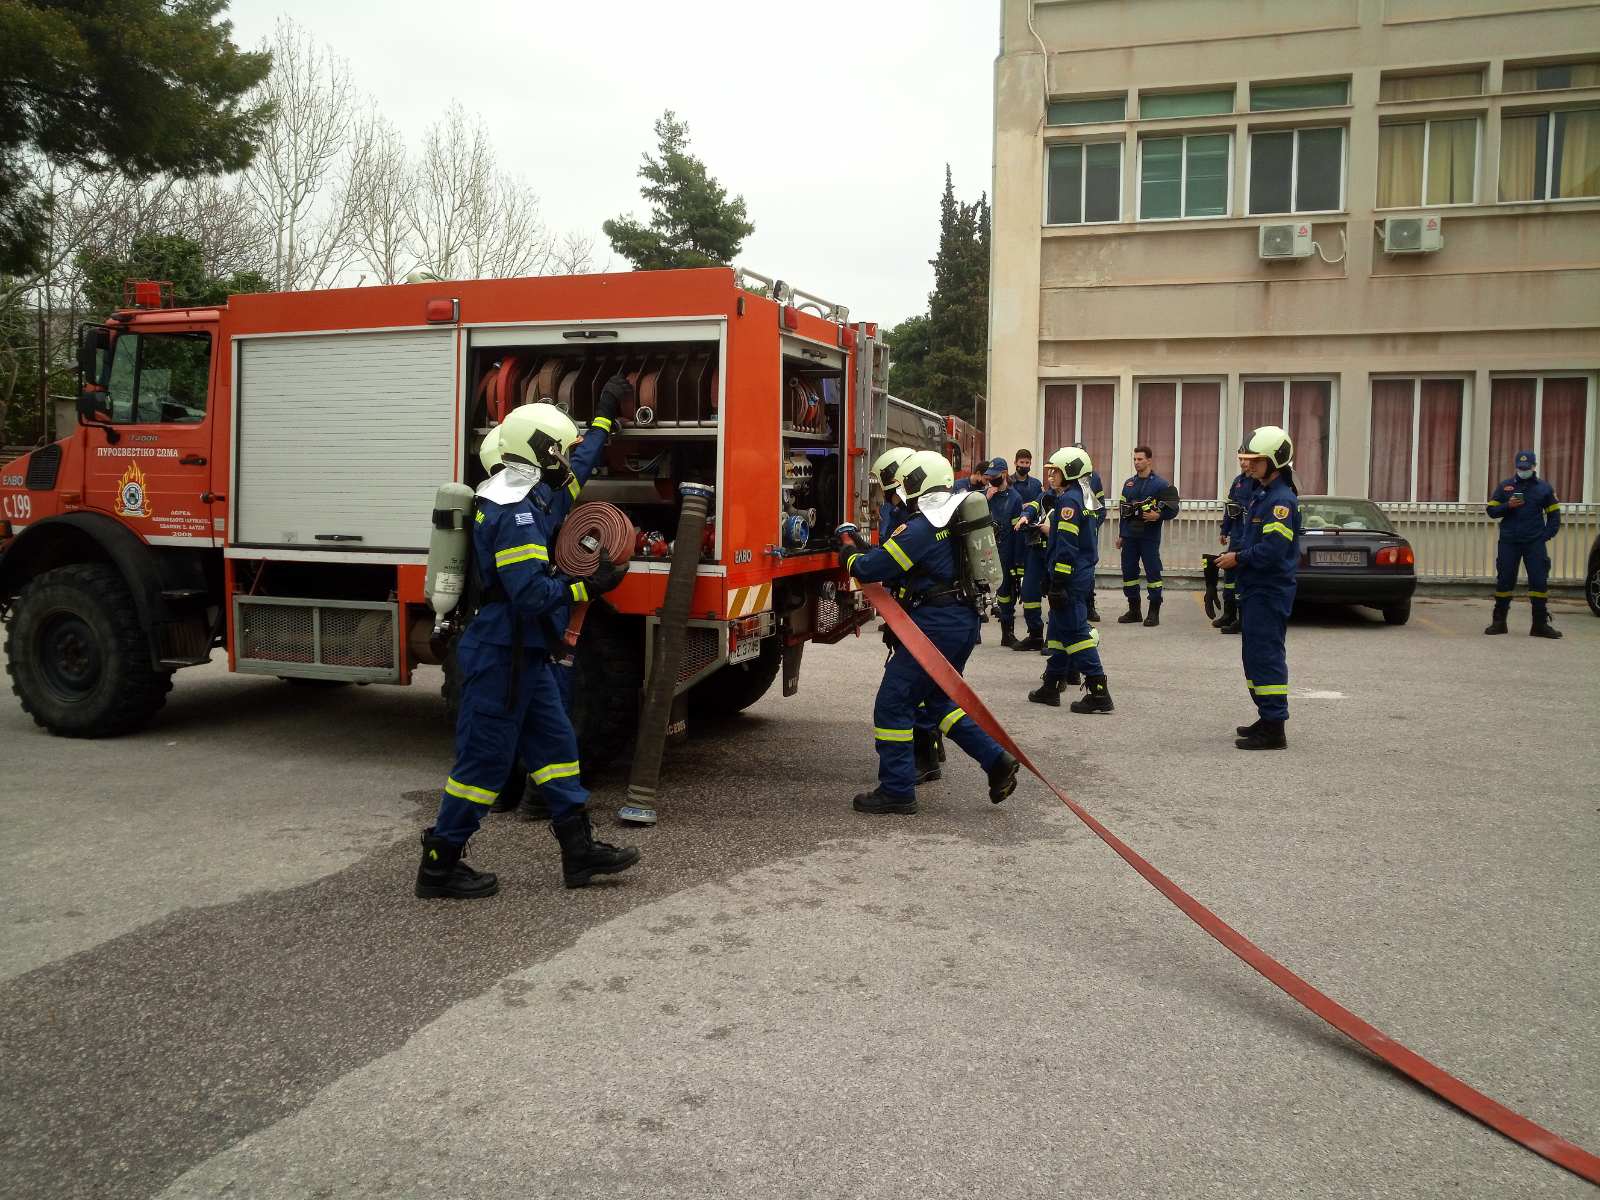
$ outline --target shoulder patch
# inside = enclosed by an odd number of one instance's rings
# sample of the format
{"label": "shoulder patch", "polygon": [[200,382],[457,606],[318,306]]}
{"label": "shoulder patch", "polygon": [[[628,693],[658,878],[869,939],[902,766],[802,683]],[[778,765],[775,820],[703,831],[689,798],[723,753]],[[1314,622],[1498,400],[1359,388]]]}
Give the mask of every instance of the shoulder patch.
{"label": "shoulder patch", "polygon": [[1071,520],[1075,514],[1075,509],[1071,506],[1064,506],[1061,510],[1061,515],[1063,519]]}
{"label": "shoulder patch", "polygon": [[901,523],[893,529],[890,536],[897,536],[906,530],[907,525],[905,523]]}
{"label": "shoulder patch", "polygon": [[531,525],[535,519],[531,512],[520,512],[515,514],[515,523],[518,525]]}
{"label": "shoulder patch", "polygon": [[1290,514],[1289,506],[1281,505],[1274,506],[1273,515],[1280,520],[1287,518]]}

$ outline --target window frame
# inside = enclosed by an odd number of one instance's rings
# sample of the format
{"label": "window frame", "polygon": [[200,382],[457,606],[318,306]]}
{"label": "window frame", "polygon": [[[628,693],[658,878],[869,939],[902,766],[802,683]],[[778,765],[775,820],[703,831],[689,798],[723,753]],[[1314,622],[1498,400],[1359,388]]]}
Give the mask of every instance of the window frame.
{"label": "window frame", "polygon": [[1489,394],[1485,401],[1487,420],[1491,423],[1485,431],[1486,443],[1492,439],[1492,421],[1494,382],[1500,379],[1534,379],[1536,383],[1532,449],[1542,461],[1542,415],[1544,384],[1547,378],[1563,378],[1582,377],[1586,382],[1585,443],[1584,448],[1582,498],[1558,497],[1562,503],[1592,503],[1595,490],[1593,464],[1596,438],[1595,426],[1598,372],[1593,369],[1557,369],[1552,368],[1522,371],[1512,370],[1491,371],[1489,379]]}
{"label": "window frame", "polygon": [[[126,329],[118,335],[113,345],[108,379],[115,376],[121,348],[131,338],[133,352],[130,417],[120,422],[114,416],[113,398],[108,386],[106,396],[106,410],[110,424],[118,427],[144,425],[198,428],[210,419],[212,408],[211,384],[215,367],[216,339],[211,332],[201,329]],[[143,379],[147,346],[151,338],[170,338],[188,341],[203,341],[206,346],[203,403],[200,416],[197,420],[162,421],[158,410],[148,418],[144,416],[144,402]]]}
{"label": "window frame", "polygon": [[[1329,400],[1327,461],[1325,465],[1329,494],[1335,494],[1333,490],[1339,456],[1340,374],[1310,372],[1306,373],[1266,374],[1240,374],[1239,379],[1239,403],[1238,408],[1239,438],[1242,445],[1246,430],[1244,424],[1245,390],[1247,384],[1276,382],[1281,385],[1281,396],[1279,426],[1288,432],[1290,384],[1297,382],[1324,382],[1330,385]],[[1370,414],[1367,433],[1370,440]]]}
{"label": "window frame", "polygon": [[1592,54],[1550,62],[1523,62],[1515,61],[1503,63],[1500,94],[1516,96],[1537,95],[1547,95],[1569,91],[1584,90],[1595,85],[1570,84],[1559,87],[1541,88],[1537,86],[1510,91],[1505,88],[1504,77],[1507,72],[1518,71],[1538,71],[1549,68],[1586,66],[1600,64],[1600,57]]}
{"label": "window frame", "polygon": [[[1125,137],[1120,135],[1049,141],[1045,143],[1045,161],[1042,223],[1044,228],[1076,228],[1086,226],[1124,224],[1122,201],[1125,182]],[[1085,149],[1080,172],[1079,202],[1081,213],[1087,214],[1087,147],[1096,145],[1115,145],[1118,149],[1118,181],[1116,191],[1117,216],[1108,220],[1095,220],[1081,219],[1077,222],[1054,222],[1050,220],[1051,152],[1057,148],[1077,146]]]}
{"label": "window frame", "polygon": [[[1246,84],[1244,114],[1257,116],[1274,113],[1309,111],[1323,109],[1352,107],[1353,79],[1351,75],[1346,74],[1307,79],[1251,80]],[[1321,103],[1269,108],[1255,108],[1254,101],[1256,88],[1310,87],[1341,82],[1344,86],[1344,99],[1336,103]]]}
{"label": "window frame", "polygon": [[[1488,70],[1485,64],[1469,64],[1454,67],[1385,71],[1380,74],[1378,105],[1422,104],[1456,100],[1474,100],[1488,95]],[[1435,97],[1407,98],[1383,98],[1382,93],[1384,84],[1393,80],[1434,78],[1477,75],[1477,90]]]}
{"label": "window frame", "polygon": [[[1247,148],[1245,205],[1247,217],[1300,216],[1344,213],[1348,211],[1348,175],[1350,134],[1349,125],[1329,122],[1303,126],[1252,126],[1249,130],[1249,144]],[[1293,208],[1286,212],[1255,212],[1250,205],[1250,193],[1252,189],[1254,165],[1254,141],[1257,135],[1288,132],[1294,134],[1294,152],[1291,160],[1290,203],[1295,203],[1298,184],[1300,134],[1304,131],[1314,131],[1329,128],[1340,130],[1340,166],[1338,207],[1330,209],[1315,209],[1301,210]]]}
{"label": "window frame", "polygon": [[[1128,121],[1128,91],[1119,91],[1100,94],[1053,96],[1046,101],[1045,128],[1056,129],[1069,129],[1076,126],[1120,124]],[[1122,100],[1122,112],[1120,116],[1067,122],[1054,122],[1050,120],[1050,109],[1057,105],[1067,105],[1077,103],[1090,103],[1098,101],[1118,100]]]}
{"label": "window frame", "polygon": [[[1073,442],[1081,443],[1083,410],[1082,391],[1085,386],[1110,386],[1112,390],[1112,438],[1116,437],[1116,416],[1118,401],[1119,380],[1115,377],[1090,376],[1086,377],[1058,378],[1042,377],[1039,381],[1035,443],[1041,448],[1035,458],[1036,466],[1042,467],[1048,460],[1048,456],[1061,447],[1050,447],[1045,444],[1045,429],[1047,421],[1047,389],[1053,387],[1071,387],[1075,389]],[[1104,465],[1096,463],[1093,469],[1104,476]]]}
{"label": "window frame", "polygon": [[[1226,491],[1232,476],[1227,473],[1223,456],[1225,443],[1224,431],[1229,404],[1227,375],[1164,375],[1136,377],[1134,381],[1134,403],[1131,428],[1136,441],[1138,436],[1142,386],[1149,384],[1174,384],[1175,389],[1173,453],[1168,480],[1185,500],[1220,500],[1226,498]],[[1182,412],[1183,392],[1185,383],[1216,384],[1219,388],[1216,462],[1217,496],[1188,496],[1181,476],[1183,448],[1182,443]]]}
{"label": "window frame", "polygon": [[[1238,115],[1238,89],[1236,84],[1231,83],[1212,87],[1187,87],[1175,89],[1154,88],[1135,91],[1135,109],[1138,121],[1176,121],[1215,120]],[[1229,104],[1226,109],[1213,113],[1196,113],[1176,115],[1146,115],[1144,111],[1144,99],[1169,96],[1206,95],[1222,94],[1225,90],[1229,96]]]}
{"label": "window frame", "polygon": [[[1484,142],[1484,122],[1482,113],[1449,116],[1431,114],[1413,119],[1382,121],[1379,127],[1380,142],[1384,129],[1422,124],[1424,128],[1420,201],[1417,205],[1393,205],[1385,207],[1375,205],[1374,212],[1405,211],[1424,209],[1463,208],[1477,205],[1483,174]],[[1428,203],[1429,151],[1431,143],[1431,125],[1436,122],[1469,120],[1473,120],[1475,137],[1472,200],[1434,203]]]}
{"label": "window frame", "polygon": [[[1474,377],[1471,373],[1453,372],[1388,372],[1371,374],[1368,378],[1368,402],[1366,473],[1364,487],[1365,497],[1376,504],[1466,503],[1471,466],[1469,456]],[[1461,382],[1461,418],[1458,430],[1458,462],[1457,499],[1453,501],[1421,501],[1416,498],[1420,449],[1420,385],[1426,381]],[[1371,394],[1374,383],[1407,381],[1412,384],[1411,456],[1409,470],[1409,499],[1402,501],[1378,501],[1371,498],[1372,474],[1372,437]]]}
{"label": "window frame", "polygon": [[[1234,132],[1231,128],[1187,133],[1153,133],[1139,138],[1136,155],[1135,198],[1136,221],[1142,222],[1205,221],[1231,219],[1234,214]],[[1227,189],[1225,207],[1223,213],[1189,216],[1184,211],[1187,204],[1188,175],[1187,170],[1187,142],[1192,137],[1211,137],[1222,136],[1227,139],[1226,185]],[[1182,143],[1180,154],[1180,214],[1174,217],[1146,217],[1143,210],[1143,167],[1145,142],[1152,140],[1169,140],[1178,138]]]}
{"label": "window frame", "polygon": [[1600,113],[1600,106],[1588,104],[1508,111],[1501,113],[1502,133],[1500,144],[1502,159],[1504,152],[1503,124],[1507,119],[1548,117],[1545,143],[1543,150],[1545,161],[1544,195],[1525,199],[1505,200],[1500,195],[1500,163],[1496,163],[1496,204],[1540,204],[1594,201],[1600,198],[1600,194],[1577,196],[1551,197],[1550,192],[1555,170],[1555,152],[1556,118],[1557,113],[1588,112]]}

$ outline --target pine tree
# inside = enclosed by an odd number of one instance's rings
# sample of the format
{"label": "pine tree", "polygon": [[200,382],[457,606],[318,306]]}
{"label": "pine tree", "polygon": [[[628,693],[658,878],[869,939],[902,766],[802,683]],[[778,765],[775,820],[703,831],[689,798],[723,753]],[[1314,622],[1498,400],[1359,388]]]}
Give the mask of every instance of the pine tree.
{"label": "pine tree", "polygon": [[747,219],[745,202],[741,195],[729,199],[726,190],[709,174],[703,162],[689,152],[688,127],[669,109],[655,125],[659,146],[659,158],[646,155],[638,175],[647,182],[640,192],[653,208],[647,225],[627,216],[605,221],[602,227],[614,250],[633,264],[637,271],[728,265],[755,228]]}
{"label": "pine tree", "polygon": [[940,203],[941,223],[939,250],[934,260],[935,286],[929,298],[925,404],[939,411],[976,421],[986,375],[990,214],[986,195],[971,205],[961,204],[955,196],[951,172],[947,164],[945,189]]}

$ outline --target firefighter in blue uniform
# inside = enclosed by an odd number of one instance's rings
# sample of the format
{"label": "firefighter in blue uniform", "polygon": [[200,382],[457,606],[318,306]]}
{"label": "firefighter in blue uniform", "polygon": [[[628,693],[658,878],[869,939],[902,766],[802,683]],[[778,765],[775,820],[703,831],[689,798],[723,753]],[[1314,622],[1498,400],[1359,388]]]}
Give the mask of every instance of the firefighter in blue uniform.
{"label": "firefighter in blue uniform", "polygon": [[884,498],[879,508],[878,519],[879,546],[890,537],[899,526],[904,524],[910,515],[908,507],[899,496],[895,486],[900,463],[913,452],[910,448],[901,446],[888,449],[873,462],[871,470],[881,486]]}
{"label": "firefighter in blue uniform", "polygon": [[1492,620],[1484,632],[1491,635],[1508,633],[1507,619],[1520,565],[1525,565],[1532,613],[1531,636],[1554,639],[1563,637],[1550,622],[1548,607],[1548,580],[1550,560],[1546,545],[1560,529],[1560,504],[1550,483],[1536,474],[1537,458],[1532,450],[1524,450],[1515,455],[1515,476],[1502,480],[1489,495],[1486,506],[1489,516],[1499,522],[1497,573]]}
{"label": "firefighter in blue uniform", "polygon": [[[1121,516],[1117,546],[1120,550],[1123,588],[1129,609],[1118,621],[1127,624],[1143,622],[1146,627],[1158,626],[1164,586],[1160,553],[1161,525],[1178,515],[1179,501],[1176,488],[1153,471],[1153,459],[1149,446],[1139,445],[1134,451],[1135,474],[1127,479],[1122,487],[1120,508]],[[1141,564],[1144,572],[1149,603],[1148,617],[1141,613],[1139,582]]]}
{"label": "firefighter in blue uniform", "polygon": [[1039,479],[1031,478],[1032,456],[1030,451],[1021,448],[1015,456],[1017,476],[1012,485],[1020,501],[1014,546],[1021,572],[1019,592],[1027,635],[1012,646],[1012,650],[1043,652],[1044,646],[1043,600],[1047,537],[1043,527],[1044,515],[1054,505],[1054,494],[1046,491]]}
{"label": "firefighter in blue uniform", "polygon": [[1087,613],[1098,557],[1098,523],[1092,515],[1099,507],[1088,480],[1093,468],[1087,452],[1072,446],[1052,454],[1049,469],[1055,472],[1062,489],[1053,515],[1047,559],[1050,614],[1047,645],[1049,656],[1040,687],[1028,694],[1029,701],[1059,707],[1061,693],[1068,683],[1083,682],[1086,694],[1070,706],[1073,713],[1108,714],[1115,710],[1098,650],[1099,634],[1089,624]]}
{"label": "firefighter in blue uniform", "polygon": [[1247,685],[1259,713],[1256,723],[1237,728],[1236,747],[1250,751],[1286,748],[1284,725],[1288,717],[1288,671],[1285,646],[1286,626],[1296,591],[1297,553],[1296,540],[1300,527],[1297,493],[1292,474],[1293,446],[1288,434],[1281,427],[1267,426],[1252,430],[1239,449],[1240,469],[1257,485],[1247,508],[1240,549],[1218,556],[1218,568],[1237,572],[1237,599],[1242,635],[1241,653]]}
{"label": "firefighter in blue uniform", "polygon": [[[953,521],[961,497],[953,492],[954,474],[947,460],[934,451],[918,451],[901,463],[900,490],[915,511],[905,528],[876,549],[864,544],[853,526],[840,526],[841,560],[847,572],[858,580],[888,585],[920,629],[959,673],[977,642],[979,625],[975,597],[967,590],[958,559]],[[945,696],[903,646],[892,649],[874,704],[874,734],[879,763],[877,787],[854,798],[853,807],[863,813],[916,813],[916,767],[913,751],[913,731],[919,704],[942,731],[985,770],[991,802],[1000,803],[1015,789],[1018,763]]]}
{"label": "firefighter in blue uniform", "polygon": [[1011,485],[1005,460],[997,457],[989,464],[986,474],[989,487],[988,501],[1002,570],[1002,579],[996,600],[1002,635],[1001,647],[1014,648],[1018,643],[1015,633],[1015,611],[1024,568],[1021,555],[1022,537],[1015,524],[1020,515],[1021,501]]}
{"label": "firefighter in blue uniform", "polygon": [[472,541],[484,600],[460,641],[456,656],[463,682],[456,731],[456,755],[434,824],[422,833],[422,854],[414,890],[419,897],[481,898],[499,890],[495,875],[474,870],[463,861],[464,847],[495,800],[518,753],[551,808],[553,833],[560,846],[565,885],[585,886],[594,875],[623,871],[638,861],[638,851],[595,841],[585,806],[588,794],[580,782],[577,743],[552,667],[551,654],[562,638],[555,618],[573,603],[595,599],[620,583],[628,569],[602,554],[594,575],[580,580],[556,572],[550,557],[557,533],[582,484],[596,466],[630,385],[619,376],[606,383],[596,407],[596,416],[582,442],[571,418],[552,404],[538,403],[515,408],[500,426],[500,449],[506,467],[479,487]]}
{"label": "firefighter in blue uniform", "polygon": [[[1228,550],[1236,552],[1242,548],[1247,511],[1256,487],[1255,481],[1247,474],[1241,472],[1230,484],[1224,506],[1224,513],[1220,528],[1220,542]],[[1237,568],[1222,572],[1222,613],[1211,622],[1222,634],[1237,635],[1241,631],[1238,617],[1237,594]]]}

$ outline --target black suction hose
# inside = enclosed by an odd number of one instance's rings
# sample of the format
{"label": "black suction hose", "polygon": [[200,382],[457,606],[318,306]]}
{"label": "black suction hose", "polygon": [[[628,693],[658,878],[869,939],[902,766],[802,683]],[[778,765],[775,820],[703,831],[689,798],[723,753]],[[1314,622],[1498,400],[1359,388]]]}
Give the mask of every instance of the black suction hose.
{"label": "black suction hose", "polygon": [[682,502],[663,606],[660,613],[647,692],[641,717],[628,790],[629,805],[653,810],[659,782],[662,758],[673,706],[704,533],[714,488],[708,485],[686,483],[679,486]]}

